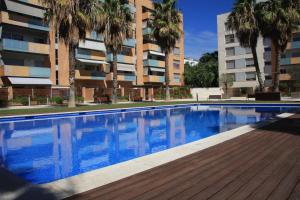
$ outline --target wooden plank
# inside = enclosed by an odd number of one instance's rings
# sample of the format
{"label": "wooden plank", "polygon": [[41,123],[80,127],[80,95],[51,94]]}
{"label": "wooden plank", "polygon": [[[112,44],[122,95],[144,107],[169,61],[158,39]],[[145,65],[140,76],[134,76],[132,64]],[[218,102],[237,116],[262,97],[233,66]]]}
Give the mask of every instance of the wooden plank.
{"label": "wooden plank", "polygon": [[[280,161],[280,158],[284,159],[291,153],[280,154],[284,149],[289,147],[289,146],[293,142],[288,140],[289,138],[286,139],[277,143],[275,148],[270,148],[260,156],[254,159],[247,163],[247,166],[237,170],[233,172],[219,181],[215,183],[213,187],[209,187],[205,190],[200,192],[191,199],[199,199],[199,200],[208,198],[213,199],[224,199],[228,198],[231,194],[246,182],[250,180],[254,175],[258,173],[276,159]],[[218,193],[218,195],[213,195]],[[219,191],[223,191],[219,193]]]}
{"label": "wooden plank", "polygon": [[293,191],[290,195],[288,199],[291,200],[300,200],[300,180],[298,176],[298,181],[295,187],[294,187]]}

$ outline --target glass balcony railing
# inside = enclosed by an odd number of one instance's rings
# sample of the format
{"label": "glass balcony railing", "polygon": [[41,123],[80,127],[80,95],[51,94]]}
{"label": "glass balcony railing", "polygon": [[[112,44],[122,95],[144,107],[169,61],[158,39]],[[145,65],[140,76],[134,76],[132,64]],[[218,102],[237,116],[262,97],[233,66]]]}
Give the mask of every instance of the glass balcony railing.
{"label": "glass balcony railing", "polygon": [[49,48],[49,44],[36,43],[27,41],[25,41],[17,40],[4,38],[2,39],[1,48],[4,50],[16,51],[21,52],[35,53],[42,54],[49,54],[50,50]]}

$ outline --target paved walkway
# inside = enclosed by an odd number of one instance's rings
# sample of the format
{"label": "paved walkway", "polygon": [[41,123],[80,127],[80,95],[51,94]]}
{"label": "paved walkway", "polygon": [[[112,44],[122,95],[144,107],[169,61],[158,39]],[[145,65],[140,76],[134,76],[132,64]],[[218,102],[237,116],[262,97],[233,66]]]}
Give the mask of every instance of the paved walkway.
{"label": "paved walkway", "polygon": [[131,177],[122,180],[69,198],[70,199],[102,199],[100,200],[115,199],[126,200],[133,199],[140,200],[153,199],[157,200],[174,199],[182,200],[187,199],[193,199],[197,200],[206,199],[214,199],[221,200],[228,199],[232,200],[247,199],[276,199],[280,200],[287,199],[300,199],[300,115],[296,115],[290,118],[285,119],[232,140],[167,164]]}

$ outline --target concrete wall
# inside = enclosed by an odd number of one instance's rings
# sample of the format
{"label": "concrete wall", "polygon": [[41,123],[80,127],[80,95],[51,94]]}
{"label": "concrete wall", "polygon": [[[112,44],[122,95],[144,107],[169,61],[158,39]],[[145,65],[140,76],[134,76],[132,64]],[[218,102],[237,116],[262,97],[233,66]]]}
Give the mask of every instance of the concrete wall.
{"label": "concrete wall", "polygon": [[198,99],[201,100],[206,100],[208,99],[210,95],[223,95],[224,93],[223,89],[221,88],[192,88],[191,91],[192,96],[193,94],[193,99],[197,99],[197,95],[198,95]]}

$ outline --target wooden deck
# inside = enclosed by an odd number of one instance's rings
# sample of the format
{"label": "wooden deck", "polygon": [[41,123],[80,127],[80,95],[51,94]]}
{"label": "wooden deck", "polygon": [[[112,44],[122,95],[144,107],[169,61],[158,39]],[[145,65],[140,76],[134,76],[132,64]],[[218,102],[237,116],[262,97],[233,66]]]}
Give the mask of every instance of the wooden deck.
{"label": "wooden deck", "polygon": [[189,199],[194,199],[198,200],[205,199],[218,199],[222,200],[227,199],[233,200],[246,199],[276,199],[280,200],[287,199],[300,199],[300,115],[296,115],[290,118],[282,120],[273,124],[232,140],[167,164],[145,172],[96,189],[74,196],[68,199],[100,199],[98,200],[117,199],[123,200],[132,199],[142,200],[151,199],[176,199],[180,200]]}

